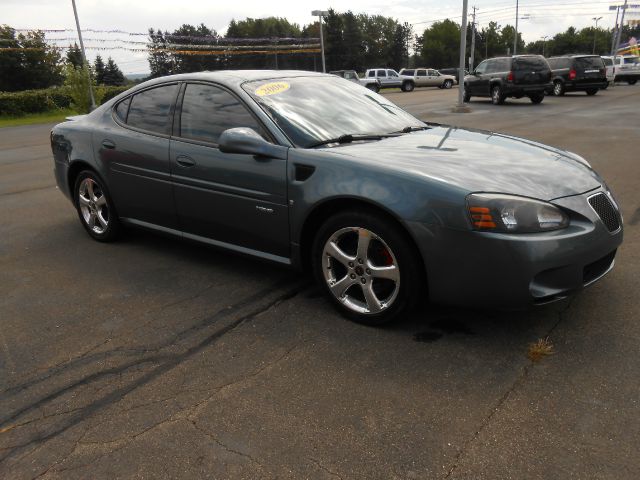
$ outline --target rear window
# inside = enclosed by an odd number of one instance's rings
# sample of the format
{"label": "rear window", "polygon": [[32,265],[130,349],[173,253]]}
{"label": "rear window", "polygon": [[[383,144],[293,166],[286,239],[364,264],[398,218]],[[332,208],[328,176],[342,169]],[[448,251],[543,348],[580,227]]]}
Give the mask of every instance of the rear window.
{"label": "rear window", "polygon": [[567,57],[559,57],[555,58],[550,58],[547,60],[549,65],[552,69],[556,69],[569,68],[571,61],[571,59]]}
{"label": "rear window", "polygon": [[575,69],[600,69],[604,67],[603,61],[601,57],[576,57],[575,60]]}
{"label": "rear window", "polygon": [[404,75],[413,76],[414,74],[414,70],[403,70],[402,73]]}
{"label": "rear window", "polygon": [[522,57],[514,58],[513,67],[515,71],[520,71],[524,70],[529,71],[535,71],[548,70],[549,66],[546,60],[541,57],[533,56],[531,57]]}
{"label": "rear window", "polygon": [[635,64],[640,63],[640,57],[625,57],[624,60],[624,64]]}
{"label": "rear window", "polygon": [[158,133],[165,134],[169,133],[169,128],[171,124],[171,108],[176,97],[178,89],[178,84],[158,87],[144,91],[133,96],[127,118],[127,124],[134,127]]}

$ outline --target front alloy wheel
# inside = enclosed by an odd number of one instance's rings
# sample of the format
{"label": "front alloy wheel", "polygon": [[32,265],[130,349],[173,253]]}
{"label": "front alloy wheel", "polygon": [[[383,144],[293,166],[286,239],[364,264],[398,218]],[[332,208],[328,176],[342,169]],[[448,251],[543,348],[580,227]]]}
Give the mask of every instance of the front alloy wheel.
{"label": "front alloy wheel", "polygon": [[502,93],[501,87],[496,85],[492,88],[491,95],[491,100],[494,105],[498,105],[504,103],[505,98]]}
{"label": "front alloy wheel", "polygon": [[326,241],[323,252],[324,277],[330,291],[337,301],[353,312],[361,314],[374,314],[379,313],[393,305],[400,287],[400,270],[395,256],[387,244],[377,235],[366,228],[356,227],[347,227],[337,231]]}
{"label": "front alloy wheel", "polygon": [[311,251],[311,259],[315,277],[329,295],[335,306],[346,316],[358,322],[370,325],[379,325],[391,321],[414,306],[424,285],[424,273],[422,259],[407,233],[394,221],[376,212],[366,210],[341,212],[328,219],[319,229]]}
{"label": "front alloy wheel", "polygon": [[564,89],[563,84],[559,81],[554,82],[553,91],[554,96],[562,96],[564,93]]}

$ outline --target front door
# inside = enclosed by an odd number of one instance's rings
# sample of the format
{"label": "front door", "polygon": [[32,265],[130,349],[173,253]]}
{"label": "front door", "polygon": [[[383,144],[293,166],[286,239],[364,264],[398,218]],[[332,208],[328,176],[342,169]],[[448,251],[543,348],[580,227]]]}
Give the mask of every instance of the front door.
{"label": "front door", "polygon": [[181,229],[187,237],[206,238],[240,250],[247,249],[283,258],[289,258],[289,229],[288,224],[286,160],[239,154],[221,153],[217,144],[220,134],[226,129],[238,127],[250,127],[268,139],[268,134],[239,98],[220,86],[201,83],[188,83],[179,108],[179,120],[175,134],[170,143],[171,173],[177,212]]}

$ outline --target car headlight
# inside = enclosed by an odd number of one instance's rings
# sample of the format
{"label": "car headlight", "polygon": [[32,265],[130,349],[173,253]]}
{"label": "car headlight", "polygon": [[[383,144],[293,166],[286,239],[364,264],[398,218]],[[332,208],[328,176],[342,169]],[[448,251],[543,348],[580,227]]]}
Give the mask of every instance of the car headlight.
{"label": "car headlight", "polygon": [[550,203],[528,198],[502,194],[492,194],[478,193],[467,195],[467,206],[472,226],[476,230],[512,233],[531,233],[555,230],[567,227],[569,223],[569,218],[563,211]]}

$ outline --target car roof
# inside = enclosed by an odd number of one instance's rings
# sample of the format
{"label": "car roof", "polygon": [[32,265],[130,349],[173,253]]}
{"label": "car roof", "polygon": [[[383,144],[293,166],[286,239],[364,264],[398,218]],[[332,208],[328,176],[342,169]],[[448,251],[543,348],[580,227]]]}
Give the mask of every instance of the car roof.
{"label": "car roof", "polygon": [[139,87],[146,87],[151,85],[176,81],[210,81],[222,84],[231,87],[236,87],[246,82],[264,80],[276,80],[281,78],[300,77],[332,77],[332,75],[316,72],[297,70],[226,70],[222,71],[206,71],[165,76],[149,80],[140,84]]}

